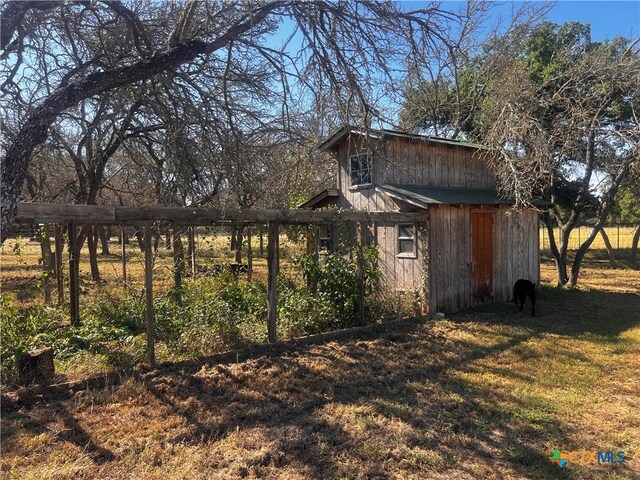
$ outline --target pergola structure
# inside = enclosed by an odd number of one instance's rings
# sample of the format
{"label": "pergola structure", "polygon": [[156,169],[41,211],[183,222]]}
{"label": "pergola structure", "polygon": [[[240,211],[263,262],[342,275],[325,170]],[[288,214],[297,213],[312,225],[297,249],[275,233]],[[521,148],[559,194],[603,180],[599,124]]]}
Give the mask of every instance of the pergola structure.
{"label": "pergola structure", "polygon": [[[55,240],[55,256],[56,272],[62,272],[62,247],[61,225],[66,225],[69,236],[69,271],[70,311],[72,323],[79,323],[79,288],[77,264],[79,251],[75,243],[77,227],[87,225],[115,225],[123,227],[129,225],[144,226],[145,239],[151,239],[151,227],[156,223],[168,223],[179,229],[187,227],[244,224],[268,224],[267,263],[268,269],[267,292],[267,321],[269,342],[277,341],[277,279],[279,268],[279,224],[314,224],[344,222],[352,222],[358,225],[358,254],[357,262],[360,279],[359,285],[358,316],[364,320],[364,261],[362,253],[368,226],[377,222],[420,222],[426,220],[427,213],[400,212],[396,211],[370,212],[347,210],[321,211],[317,210],[227,209],[177,207],[146,207],[19,203],[15,222],[21,224],[54,224]],[[155,364],[155,335],[153,301],[152,251],[151,241],[144,241],[147,347],[147,360],[150,365]],[[123,275],[126,279],[126,267],[123,235]],[[58,274],[58,290],[60,295],[64,286]]]}

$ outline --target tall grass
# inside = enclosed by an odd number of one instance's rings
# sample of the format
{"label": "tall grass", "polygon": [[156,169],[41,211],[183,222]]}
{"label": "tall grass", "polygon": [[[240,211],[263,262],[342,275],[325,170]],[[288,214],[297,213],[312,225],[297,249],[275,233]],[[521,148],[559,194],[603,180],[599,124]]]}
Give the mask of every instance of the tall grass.
{"label": "tall grass", "polygon": [[[56,361],[63,367],[71,360],[78,362],[90,355],[103,367],[127,368],[144,359],[145,337],[146,330],[144,293],[131,289],[125,292],[114,289],[99,294],[93,303],[84,307],[81,326],[69,325],[66,309],[59,307],[34,306],[20,309],[6,297],[2,299],[1,373],[6,377],[16,376],[16,358],[30,349],[46,346],[54,348]],[[154,302],[157,351],[161,360],[173,360],[201,356],[231,348],[267,342],[267,290],[265,281],[250,282],[231,273],[223,272],[185,283],[179,296],[173,290],[156,296]],[[338,253],[327,254],[318,264],[309,257],[297,257],[295,262],[314,286],[311,290],[299,279],[283,276],[279,278],[278,306],[279,310],[278,335],[284,339],[354,326],[361,322],[357,317],[358,276],[354,253],[346,247]],[[368,322],[384,316],[384,304],[397,309],[397,303],[377,301],[374,286],[380,277],[376,266],[377,250],[372,247],[365,251],[364,261],[365,285],[369,305],[376,304],[376,309],[366,308]],[[394,310],[394,316],[403,314]]]}

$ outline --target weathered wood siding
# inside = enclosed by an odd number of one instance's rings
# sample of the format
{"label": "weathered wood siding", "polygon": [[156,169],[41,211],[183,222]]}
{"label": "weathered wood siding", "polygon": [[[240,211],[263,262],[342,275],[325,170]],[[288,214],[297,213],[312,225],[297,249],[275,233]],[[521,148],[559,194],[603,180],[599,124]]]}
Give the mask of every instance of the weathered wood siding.
{"label": "weathered wood siding", "polygon": [[[338,205],[343,208],[370,211],[399,211],[403,205],[369,187],[351,188],[349,174],[349,157],[356,154],[373,153],[372,184],[397,184],[473,188],[496,188],[496,178],[474,149],[399,138],[375,139],[352,135],[337,148],[338,171],[337,186],[340,192]],[[397,257],[397,224],[378,223],[375,232],[380,251],[379,265],[381,269],[383,286],[399,290],[420,289],[424,277],[428,278],[428,311],[454,312],[474,305],[470,268],[471,256],[471,212],[473,207],[467,205],[462,207],[444,206],[430,209],[429,236],[430,247],[429,256],[430,271],[424,271],[424,245],[418,233],[418,259]],[[515,212],[508,208],[488,208],[494,213],[493,230],[494,249],[493,296],[496,301],[510,300],[513,285],[518,278],[527,278],[539,282],[539,245],[537,212],[530,210]]]}
{"label": "weathered wood siding", "polygon": [[396,184],[475,188],[495,188],[496,178],[474,149],[444,145],[420,141],[415,142],[402,138],[390,138],[385,141],[353,135],[337,148],[338,170],[338,179],[337,186],[340,191],[339,206],[346,208],[352,208],[362,210],[393,210],[398,208],[387,196],[367,187],[354,189],[350,186],[349,166],[349,156],[361,153],[373,153],[373,163],[372,180],[374,184]]}
{"label": "weathered wood siding", "polygon": [[516,211],[510,208],[502,208],[499,222],[494,225],[494,294],[497,301],[512,300],[513,286],[516,281],[521,278],[528,279],[536,283],[539,283],[539,251],[540,253],[538,222],[538,212],[532,209],[527,209]]}
{"label": "weathered wood siding", "polygon": [[[477,304],[472,294],[471,266],[471,211],[475,208],[467,205],[460,208],[446,206],[430,209],[430,218],[431,270],[429,274],[429,292],[430,304],[428,308],[429,312],[454,312]],[[504,208],[485,208],[494,213],[493,232],[493,300],[498,301],[506,301],[511,299],[513,285],[518,278],[526,278],[535,282],[539,282],[539,245],[537,211],[530,209],[518,211]]]}
{"label": "weathered wood siding", "polygon": [[451,187],[482,188],[494,188],[496,184],[495,176],[482,160],[475,149],[418,141],[401,138],[395,138],[387,142],[387,157],[381,166],[383,173],[379,183]]}
{"label": "weathered wood siding", "polygon": [[379,254],[378,265],[381,271],[382,277],[381,281],[383,288],[406,291],[420,291],[422,286],[423,246],[421,241],[420,243],[419,224],[417,227],[417,258],[397,257],[397,224],[391,223],[377,223],[375,227],[375,232],[377,244],[379,248]]}

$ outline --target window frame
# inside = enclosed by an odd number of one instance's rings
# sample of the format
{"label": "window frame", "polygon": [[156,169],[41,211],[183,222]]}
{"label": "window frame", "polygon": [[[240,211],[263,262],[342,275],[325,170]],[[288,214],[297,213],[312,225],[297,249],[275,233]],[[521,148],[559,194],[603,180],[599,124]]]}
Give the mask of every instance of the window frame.
{"label": "window frame", "polygon": [[[318,250],[319,253],[333,253],[333,229],[331,228],[331,224],[318,224],[317,228]],[[325,227],[327,236],[322,236],[321,232]],[[323,248],[323,241],[327,243],[329,248]]]}
{"label": "window frame", "polygon": [[[374,160],[372,152],[363,152],[348,156],[349,168],[349,188],[355,190],[361,188],[365,188],[373,186],[373,162]],[[353,178],[352,159],[357,157],[367,157],[368,159],[369,182],[353,184]]]}
{"label": "window frame", "polygon": [[[417,225],[414,223],[398,223],[396,227],[396,258],[417,258]],[[411,240],[413,244],[412,252],[402,252],[400,247],[401,241],[405,241],[407,240]],[[401,236],[401,227],[406,227],[410,226],[412,230],[412,237]]]}

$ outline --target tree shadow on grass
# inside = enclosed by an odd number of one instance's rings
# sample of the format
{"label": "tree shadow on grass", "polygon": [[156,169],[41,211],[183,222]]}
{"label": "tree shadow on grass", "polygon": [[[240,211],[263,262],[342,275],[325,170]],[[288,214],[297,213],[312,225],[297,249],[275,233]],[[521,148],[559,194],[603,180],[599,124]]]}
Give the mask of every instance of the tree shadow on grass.
{"label": "tree shadow on grass", "polygon": [[518,313],[518,307],[511,302],[487,304],[464,311],[462,315],[454,315],[451,320],[462,322],[468,321],[483,322],[526,327],[537,333],[555,334],[569,336],[577,336],[585,334],[591,334],[612,338],[614,342],[625,331],[640,325],[640,295],[632,293],[621,293],[592,290],[588,291],[545,287],[537,294],[536,309],[536,317],[531,317],[528,310],[530,306],[528,298],[523,311]]}
{"label": "tree shadow on grass", "polygon": [[[542,403],[530,404],[515,391],[495,391],[490,385],[469,379],[478,362],[525,348],[527,342],[546,335],[575,336],[596,336],[596,341],[617,342],[621,333],[640,324],[640,319],[622,315],[639,300],[637,295],[595,292],[565,291],[542,291],[543,314],[536,318],[520,315],[512,304],[489,305],[451,317],[452,322],[410,323],[381,332],[366,332],[355,338],[304,347],[274,348],[241,361],[216,364],[193,362],[164,367],[138,376],[148,392],[172,414],[185,420],[187,431],[166,432],[165,442],[208,446],[232,438],[256,436],[242,454],[259,445],[268,451],[256,464],[247,460],[238,474],[251,472],[273,478],[282,467],[299,468],[310,478],[381,478],[412,475],[429,478],[517,475],[527,478],[567,479],[589,477],[589,472],[554,466],[549,459],[553,446],[569,445],[576,432],[569,422],[558,421]],[[82,427],[58,400],[72,442],[91,446],[96,463],[119,460],[100,448],[90,432]],[[487,374],[509,376],[521,383],[531,382],[534,378],[516,368],[482,367]],[[486,325],[484,342],[475,340],[472,327],[466,336],[455,337],[456,324]],[[587,314],[571,317],[572,306],[578,303]],[[433,457],[408,458],[416,452],[432,452]],[[24,427],[42,432],[43,426],[36,423]],[[511,327],[491,332],[496,325]],[[610,321],[613,315],[623,316],[616,321]]]}
{"label": "tree shadow on grass", "polygon": [[[250,367],[248,376],[240,376],[223,366],[216,367],[202,376],[181,372],[149,377],[145,383],[150,392],[194,427],[190,438],[221,439],[233,432],[262,428],[278,433],[289,427],[301,429],[303,434],[292,440],[281,438],[277,448],[285,453],[279,464],[303,462],[315,478],[337,478],[345,473],[336,462],[335,451],[342,451],[361,461],[366,471],[358,472],[364,477],[387,478],[384,459],[371,459],[366,456],[367,441],[354,436],[349,425],[328,419],[326,408],[335,412],[336,406],[355,407],[356,413],[366,406],[363,416],[372,415],[372,425],[383,417],[394,418],[400,413],[402,421],[416,434],[408,440],[410,447],[436,451],[441,458],[478,457],[490,465],[498,455],[501,462],[523,473],[535,474],[539,478],[571,478],[571,474],[556,471],[547,458],[550,453],[534,450],[518,440],[524,433],[531,434],[528,428],[486,401],[486,391],[461,380],[451,373],[476,360],[500,353],[529,339],[532,335],[518,335],[489,347],[477,347],[447,360],[424,356],[425,350],[440,340],[422,332],[408,331],[403,334],[393,333],[374,340],[374,346],[359,341],[337,342],[300,354],[305,359],[316,357],[332,374],[322,373],[291,355],[266,356],[256,359]],[[330,438],[333,452],[329,454],[318,439]],[[394,357],[404,359],[405,367],[388,362]],[[266,370],[272,381],[265,381],[255,377]],[[561,440],[566,438],[561,428],[554,434]],[[452,464],[447,467],[464,471],[466,467]],[[212,416],[203,416],[201,412],[219,412]],[[406,414],[396,405],[406,405]],[[466,439],[462,446],[457,442],[462,436]],[[420,348],[415,352],[416,340],[421,342]],[[452,441],[441,441],[449,435]],[[358,417],[346,421],[358,422]],[[384,435],[378,440],[384,444]]]}

